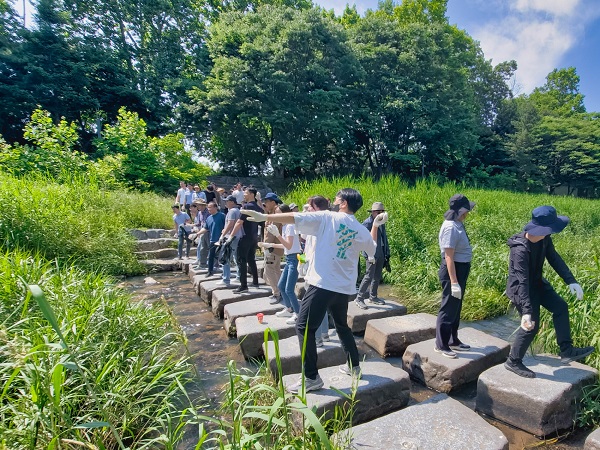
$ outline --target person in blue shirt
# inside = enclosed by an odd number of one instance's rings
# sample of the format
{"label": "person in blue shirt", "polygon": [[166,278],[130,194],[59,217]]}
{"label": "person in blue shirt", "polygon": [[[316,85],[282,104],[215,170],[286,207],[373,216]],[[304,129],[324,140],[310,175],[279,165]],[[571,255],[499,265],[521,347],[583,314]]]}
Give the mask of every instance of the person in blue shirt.
{"label": "person in blue shirt", "polygon": [[214,202],[208,202],[207,209],[210,215],[206,220],[205,224],[202,230],[200,230],[199,235],[208,233],[210,245],[208,256],[208,271],[205,277],[211,277],[214,273],[214,269],[215,257],[217,249],[217,244],[220,240],[221,234],[225,226],[225,215],[219,211],[217,204]]}

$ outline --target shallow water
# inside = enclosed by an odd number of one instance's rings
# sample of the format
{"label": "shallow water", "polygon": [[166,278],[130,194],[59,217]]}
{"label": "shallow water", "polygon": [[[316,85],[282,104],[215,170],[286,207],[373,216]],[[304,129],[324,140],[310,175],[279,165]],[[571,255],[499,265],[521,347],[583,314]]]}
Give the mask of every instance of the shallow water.
{"label": "shallow water", "polygon": [[[192,396],[201,400],[205,406],[200,413],[212,416],[216,416],[221,399],[223,387],[228,381],[227,363],[233,360],[238,367],[256,368],[251,364],[246,362],[239,348],[237,339],[230,339],[223,328],[223,321],[214,317],[208,305],[202,301],[194,291],[189,278],[181,272],[163,272],[147,277],[132,277],[126,279],[119,285],[132,293],[135,301],[153,302],[166,301],[187,337],[187,347],[198,374],[198,382],[192,389]],[[582,449],[585,438],[589,431],[578,431],[568,436],[558,443],[541,441],[532,435],[495,421],[487,420],[502,431],[510,442],[510,450],[530,448],[543,448],[555,450],[567,450]],[[507,340],[518,325],[514,317],[504,317],[496,319],[465,324]],[[472,382],[450,395],[470,408],[474,410],[476,393],[476,383]],[[426,400],[438,393],[414,382],[411,387],[411,404]],[[357,336],[356,340],[360,353],[369,356],[378,356],[375,351],[365,344],[362,338]],[[392,300],[400,300],[393,297],[391,287],[382,285],[379,291],[381,297]],[[179,449],[193,448],[195,443],[192,437],[180,444]],[[388,362],[398,367],[402,365],[401,358],[386,358]]]}

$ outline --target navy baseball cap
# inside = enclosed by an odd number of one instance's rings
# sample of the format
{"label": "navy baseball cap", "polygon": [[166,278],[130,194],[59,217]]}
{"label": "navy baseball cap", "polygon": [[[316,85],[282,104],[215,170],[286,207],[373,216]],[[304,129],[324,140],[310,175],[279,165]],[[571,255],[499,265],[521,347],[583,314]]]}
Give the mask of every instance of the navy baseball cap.
{"label": "navy baseball cap", "polygon": [[283,203],[275,193],[269,192],[271,193],[267,193],[263,199],[264,200],[270,200],[275,202],[278,204],[279,204]]}

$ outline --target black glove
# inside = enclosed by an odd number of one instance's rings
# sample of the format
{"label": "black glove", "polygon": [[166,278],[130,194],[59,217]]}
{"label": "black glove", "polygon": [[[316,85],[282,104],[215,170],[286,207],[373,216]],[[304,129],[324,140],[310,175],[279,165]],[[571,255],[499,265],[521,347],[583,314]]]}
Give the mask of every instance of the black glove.
{"label": "black glove", "polygon": [[389,272],[391,272],[390,259],[389,255],[388,257],[385,258],[384,267],[385,270]]}

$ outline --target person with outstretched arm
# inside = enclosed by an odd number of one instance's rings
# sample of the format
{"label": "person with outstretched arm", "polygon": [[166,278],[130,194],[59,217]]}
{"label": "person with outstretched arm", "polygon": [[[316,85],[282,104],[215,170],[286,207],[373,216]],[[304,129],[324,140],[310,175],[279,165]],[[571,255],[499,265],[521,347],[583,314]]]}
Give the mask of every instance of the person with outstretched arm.
{"label": "person with outstretched arm", "polygon": [[[356,285],[358,274],[358,262],[360,253],[364,251],[373,263],[376,249],[377,230],[384,217],[376,218],[370,233],[354,216],[363,204],[363,199],[359,192],[350,188],[344,188],[337,193],[333,204],[339,211],[327,211],[273,214],[268,216],[268,221],[295,225],[298,233],[316,236],[315,254],[305,278],[309,285],[301,304],[296,324],[296,328],[301,350],[306,333],[306,345],[304,361],[305,392],[317,390],[323,387],[323,382],[319,375],[317,367],[317,351],[315,334],[328,310],[331,314],[339,337],[347,358],[347,363],[339,367],[341,373],[360,378],[359,356],[353,334],[347,322],[347,312],[349,299],[356,294]],[[267,215],[250,210],[241,210],[242,214],[248,215],[248,221],[267,221]],[[297,393],[302,389],[302,378],[298,382],[288,387],[288,392]]]}
{"label": "person with outstretched arm", "polygon": [[522,232],[514,235],[507,242],[510,249],[509,270],[506,293],[518,311],[521,317],[521,325],[518,329],[508,358],[504,365],[506,369],[522,377],[535,378],[535,373],[524,365],[522,360],[539,329],[540,305],[551,312],[562,364],[567,364],[587,357],[596,350],[592,346],[580,348],[573,346],[570,328],[568,306],[564,299],[558,295],[550,284],[543,276],[543,264],[546,260],[569,287],[570,291],[579,300],[583,299],[583,290],[555,248],[550,234],[561,232],[571,220],[566,216],[558,216],[555,208],[551,206],[539,206],[532,211],[532,219],[524,228]]}

